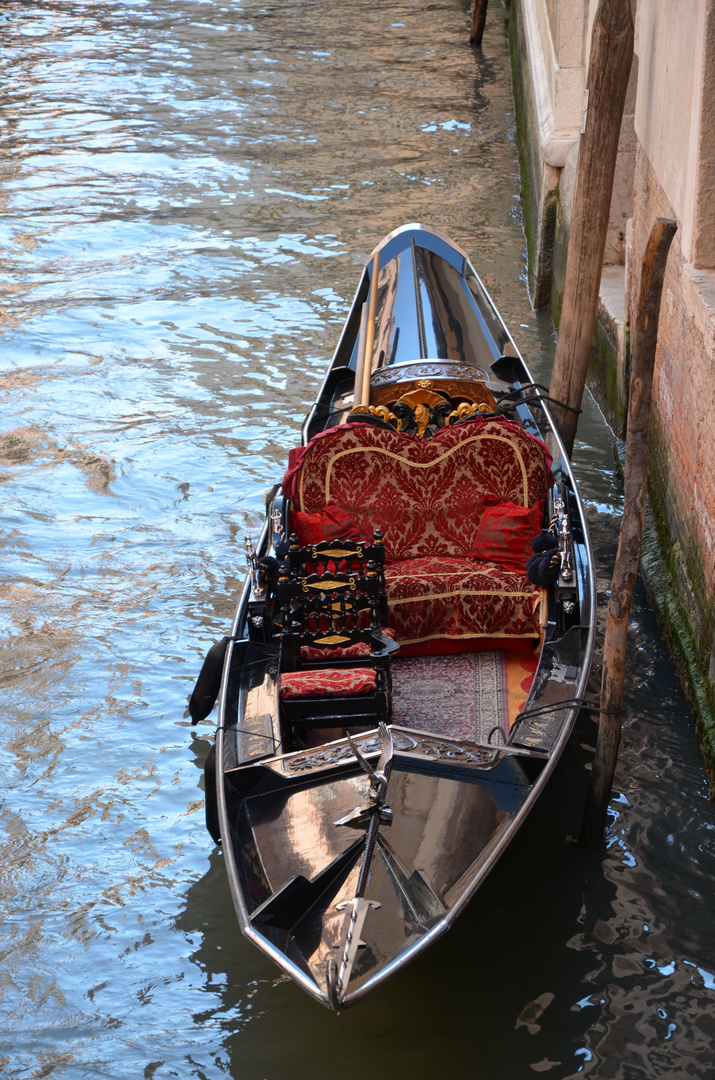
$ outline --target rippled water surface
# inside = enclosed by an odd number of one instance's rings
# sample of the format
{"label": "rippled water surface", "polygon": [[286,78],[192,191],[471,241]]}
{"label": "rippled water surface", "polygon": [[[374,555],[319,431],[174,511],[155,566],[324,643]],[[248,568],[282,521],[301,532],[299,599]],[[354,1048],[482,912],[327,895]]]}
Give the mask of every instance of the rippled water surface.
{"label": "rippled water surface", "polygon": [[[509,1080],[538,1073],[606,1078],[715,1077],[715,820],[687,706],[642,596],[634,608],[625,732],[606,847],[590,852],[564,841],[558,793],[449,936],[377,995],[339,1018],[322,1010],[244,942],[236,929],[221,859],[203,828],[201,767],[213,733],[188,725],[185,703],[207,646],[226,631],[243,571],[242,536],[259,523],[262,490],[278,477],[334,346],[364,260],[385,232],[411,219],[440,225],[469,251],[535,372],[547,378],[553,345],[548,319],[533,315],[526,294],[513,109],[502,7],[492,0],[482,52],[468,46],[467,2],[264,0],[5,0],[0,9],[3,157],[0,163],[2,266],[0,474],[3,484],[0,926],[0,1071],[9,1077],[232,1077],[245,1079],[467,1076]],[[589,404],[576,454],[604,588],[615,549],[620,499],[609,432]]]}

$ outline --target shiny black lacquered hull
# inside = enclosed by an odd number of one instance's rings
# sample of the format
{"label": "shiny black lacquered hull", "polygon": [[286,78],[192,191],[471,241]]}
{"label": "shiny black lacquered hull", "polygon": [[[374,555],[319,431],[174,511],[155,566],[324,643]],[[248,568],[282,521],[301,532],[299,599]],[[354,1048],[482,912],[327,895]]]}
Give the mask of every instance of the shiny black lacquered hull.
{"label": "shiny black lacquered hull", "polygon": [[[371,845],[370,782],[347,740],[238,769],[224,776],[229,846],[240,855],[237,884],[244,913],[244,931],[310,993],[335,1007],[349,1006],[371,991],[448,927],[478,885],[490,853],[496,853],[508,835],[546,763],[546,755],[506,747],[494,748],[453,742],[402,728],[391,728],[393,746],[384,807]],[[376,759],[380,749],[376,732],[353,739],[357,747],[368,759]],[[361,891],[361,873],[368,884]]]}
{"label": "shiny black lacquered hull", "polygon": [[[244,934],[317,1000],[337,1010],[355,1003],[407,963],[451,924],[498,860],[530,812],[569,742],[589,675],[595,635],[595,590],[592,558],[585,517],[567,457],[548,412],[515,345],[466,256],[442,234],[419,224],[395,230],[376,248],[368,262],[318,398],[303,426],[303,442],[347,420],[393,425],[396,410],[408,434],[430,438],[452,409],[474,410],[476,401],[508,404],[510,418],[548,443],[558,481],[549,496],[548,515],[558,514],[566,559],[543,604],[545,634],[530,696],[505,745],[480,745],[392,725],[296,752],[281,720],[278,704],[279,652],[270,604],[253,574],[247,578],[225,650],[216,745],[215,801],[207,772],[207,819],[214,839],[220,836],[237,917]],[[280,537],[291,527],[279,485],[269,495],[257,556],[280,554]],[[454,404],[407,408],[425,386],[448,393]],[[355,396],[361,370],[369,389],[369,407]]]}

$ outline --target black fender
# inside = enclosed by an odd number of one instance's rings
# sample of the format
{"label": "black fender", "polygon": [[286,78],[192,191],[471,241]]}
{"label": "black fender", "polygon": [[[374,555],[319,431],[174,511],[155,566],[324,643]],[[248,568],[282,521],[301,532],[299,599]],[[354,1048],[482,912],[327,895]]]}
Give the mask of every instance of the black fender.
{"label": "black fender", "polygon": [[225,657],[230,638],[226,636],[212,646],[206,656],[189,701],[189,709],[192,725],[204,720],[209,714],[213,708],[219,693]]}

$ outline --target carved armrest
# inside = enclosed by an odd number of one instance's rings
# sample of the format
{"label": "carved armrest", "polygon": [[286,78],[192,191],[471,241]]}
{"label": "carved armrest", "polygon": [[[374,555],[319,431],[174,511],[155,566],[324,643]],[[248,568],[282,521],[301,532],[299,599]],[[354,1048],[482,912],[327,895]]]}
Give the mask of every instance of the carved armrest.
{"label": "carved armrest", "polygon": [[380,645],[380,649],[372,651],[370,659],[391,659],[400,652],[400,644],[393,639],[385,636],[379,631],[373,630],[371,633],[372,640]]}

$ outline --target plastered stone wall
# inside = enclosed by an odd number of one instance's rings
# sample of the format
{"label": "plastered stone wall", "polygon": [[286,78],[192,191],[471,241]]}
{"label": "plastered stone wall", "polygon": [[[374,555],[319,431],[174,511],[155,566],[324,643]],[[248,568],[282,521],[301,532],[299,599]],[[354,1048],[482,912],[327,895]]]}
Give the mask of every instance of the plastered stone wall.
{"label": "plastered stone wall", "polygon": [[636,50],[639,57],[639,73],[635,114],[635,131],[680,225],[680,244],[687,260],[696,261],[695,236],[698,226],[699,162],[704,134],[701,123],[704,83],[703,79],[707,46],[706,27],[713,22],[707,17],[712,8],[711,0],[639,0],[636,22],[637,26]]}

